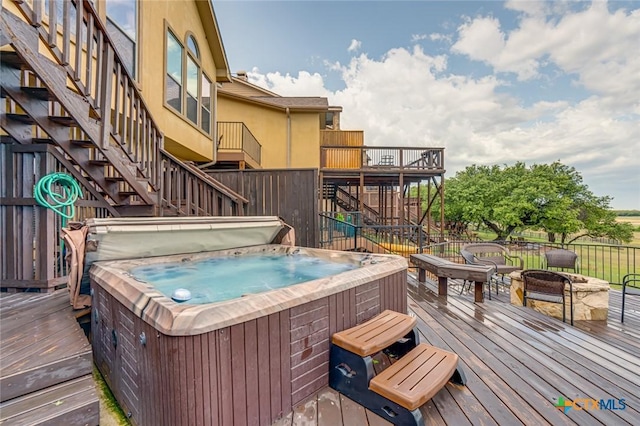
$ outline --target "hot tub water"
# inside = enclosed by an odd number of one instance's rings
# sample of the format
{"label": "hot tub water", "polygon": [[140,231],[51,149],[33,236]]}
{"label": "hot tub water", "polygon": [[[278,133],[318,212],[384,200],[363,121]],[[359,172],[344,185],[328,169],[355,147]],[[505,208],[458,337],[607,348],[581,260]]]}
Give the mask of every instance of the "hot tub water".
{"label": "hot tub water", "polygon": [[340,273],[358,268],[358,264],[334,262],[319,258],[302,254],[290,255],[258,254],[250,254],[241,256],[230,256],[139,266],[129,270],[129,274],[137,280],[151,284],[170,299],[176,289],[185,289],[191,292],[191,299],[183,303],[198,304],[217,302],[232,299],[253,293],[259,293]]}

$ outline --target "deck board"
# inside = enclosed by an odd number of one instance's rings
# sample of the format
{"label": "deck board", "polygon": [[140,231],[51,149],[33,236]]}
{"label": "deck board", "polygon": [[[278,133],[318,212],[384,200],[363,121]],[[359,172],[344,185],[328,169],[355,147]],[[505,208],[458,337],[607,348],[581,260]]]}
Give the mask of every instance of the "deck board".
{"label": "deck board", "polygon": [[[409,275],[408,311],[416,318],[421,341],[457,353],[467,378],[467,387],[461,387],[449,383],[421,408],[426,425],[518,425],[568,425],[637,424],[640,414],[640,297],[626,298],[625,323],[620,323],[621,291],[610,290],[609,321],[576,321],[574,326],[524,307],[510,305],[508,288],[501,288],[497,296],[494,287],[491,301],[486,296],[484,303],[473,303],[473,292],[460,292],[460,286],[450,288],[448,299],[435,294],[435,282],[419,286],[414,277]],[[377,421],[387,421],[363,408],[355,409],[352,401],[328,407],[325,395],[332,389],[325,389],[316,396],[315,412],[317,417],[305,424],[319,424],[324,412],[328,418],[335,419],[340,408],[345,425],[378,425]],[[569,410],[566,414],[553,405],[561,395],[566,399],[625,399],[625,410]],[[364,418],[357,413],[367,413]]]}
{"label": "deck board", "polygon": [[70,304],[67,289],[50,293],[4,293],[0,295],[0,397],[0,423],[15,424],[99,424],[99,406],[97,392],[92,376],[93,370],[92,350],[87,338],[77,322]]}

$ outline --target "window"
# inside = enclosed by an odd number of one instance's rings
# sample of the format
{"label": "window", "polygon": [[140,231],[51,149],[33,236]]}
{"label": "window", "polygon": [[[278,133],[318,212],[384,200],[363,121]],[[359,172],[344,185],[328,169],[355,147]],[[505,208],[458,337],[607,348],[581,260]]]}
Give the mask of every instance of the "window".
{"label": "window", "polygon": [[325,115],[325,126],[331,128],[333,128],[334,115],[333,112],[326,112]]}
{"label": "window", "polygon": [[188,50],[187,59],[187,118],[197,125],[198,123],[198,105],[200,78],[199,56],[198,53],[197,45],[193,36],[189,35],[186,42]]}
{"label": "window", "polygon": [[182,51],[184,50],[174,35],[169,31],[167,31],[167,42],[166,69],[167,69],[165,94],[167,103],[179,112],[182,112]]}
{"label": "window", "polygon": [[211,81],[202,70],[198,45],[193,35],[188,34],[185,41],[186,50],[171,30],[167,29],[167,60],[166,67],[167,71],[165,93],[166,103],[185,116],[188,120],[207,134],[211,134],[212,102],[211,104],[213,86]]}
{"label": "window", "polygon": [[137,0],[107,0],[106,4],[107,22],[107,29],[109,36],[113,39],[115,46],[127,69],[132,76],[135,76],[136,70],[136,52],[138,32]]}
{"label": "window", "polygon": [[202,76],[201,105],[201,126],[202,130],[209,134],[211,133],[211,93],[212,85],[210,81],[203,72]]}

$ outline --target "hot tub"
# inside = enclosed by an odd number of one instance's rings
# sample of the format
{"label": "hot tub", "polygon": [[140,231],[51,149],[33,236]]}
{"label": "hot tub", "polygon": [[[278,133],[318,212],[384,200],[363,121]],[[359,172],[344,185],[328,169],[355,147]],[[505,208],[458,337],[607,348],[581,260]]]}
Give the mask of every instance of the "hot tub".
{"label": "hot tub", "polygon": [[[269,244],[258,244],[239,248],[235,247],[211,251],[173,254],[139,259],[127,259],[95,262],[90,273],[93,298],[92,339],[95,361],[117,399],[134,424],[198,424],[269,424],[290,411],[294,405],[328,385],[329,342],[331,334],[367,320],[385,309],[407,312],[406,286],[407,262],[400,256],[344,252]],[[164,263],[189,262],[220,257],[242,258],[259,254],[290,256],[312,256],[320,259],[355,265],[352,270],[274,290],[245,295],[231,300],[200,304],[176,303],[148,282],[141,281],[130,272],[138,267]],[[238,272],[238,281],[243,281],[243,274]],[[268,239],[273,233],[265,232]]]}

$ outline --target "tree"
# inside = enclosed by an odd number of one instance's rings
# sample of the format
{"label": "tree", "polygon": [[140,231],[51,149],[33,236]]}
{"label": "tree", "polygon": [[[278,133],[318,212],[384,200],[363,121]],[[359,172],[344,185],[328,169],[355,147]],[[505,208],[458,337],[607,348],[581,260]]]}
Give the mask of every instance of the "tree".
{"label": "tree", "polygon": [[[556,234],[560,236],[563,244],[570,242],[582,236],[606,237],[627,241],[632,239],[632,227],[615,221],[615,214],[609,207],[610,197],[596,197],[583,182],[580,173],[573,168],[557,162],[527,167],[522,161],[510,166],[470,166],[445,182],[445,216],[447,220],[461,221],[468,224],[483,224],[496,233],[498,241],[505,239],[515,231],[530,228],[544,229],[549,235],[550,241],[554,241]],[[569,241],[570,235],[574,235]]]}

